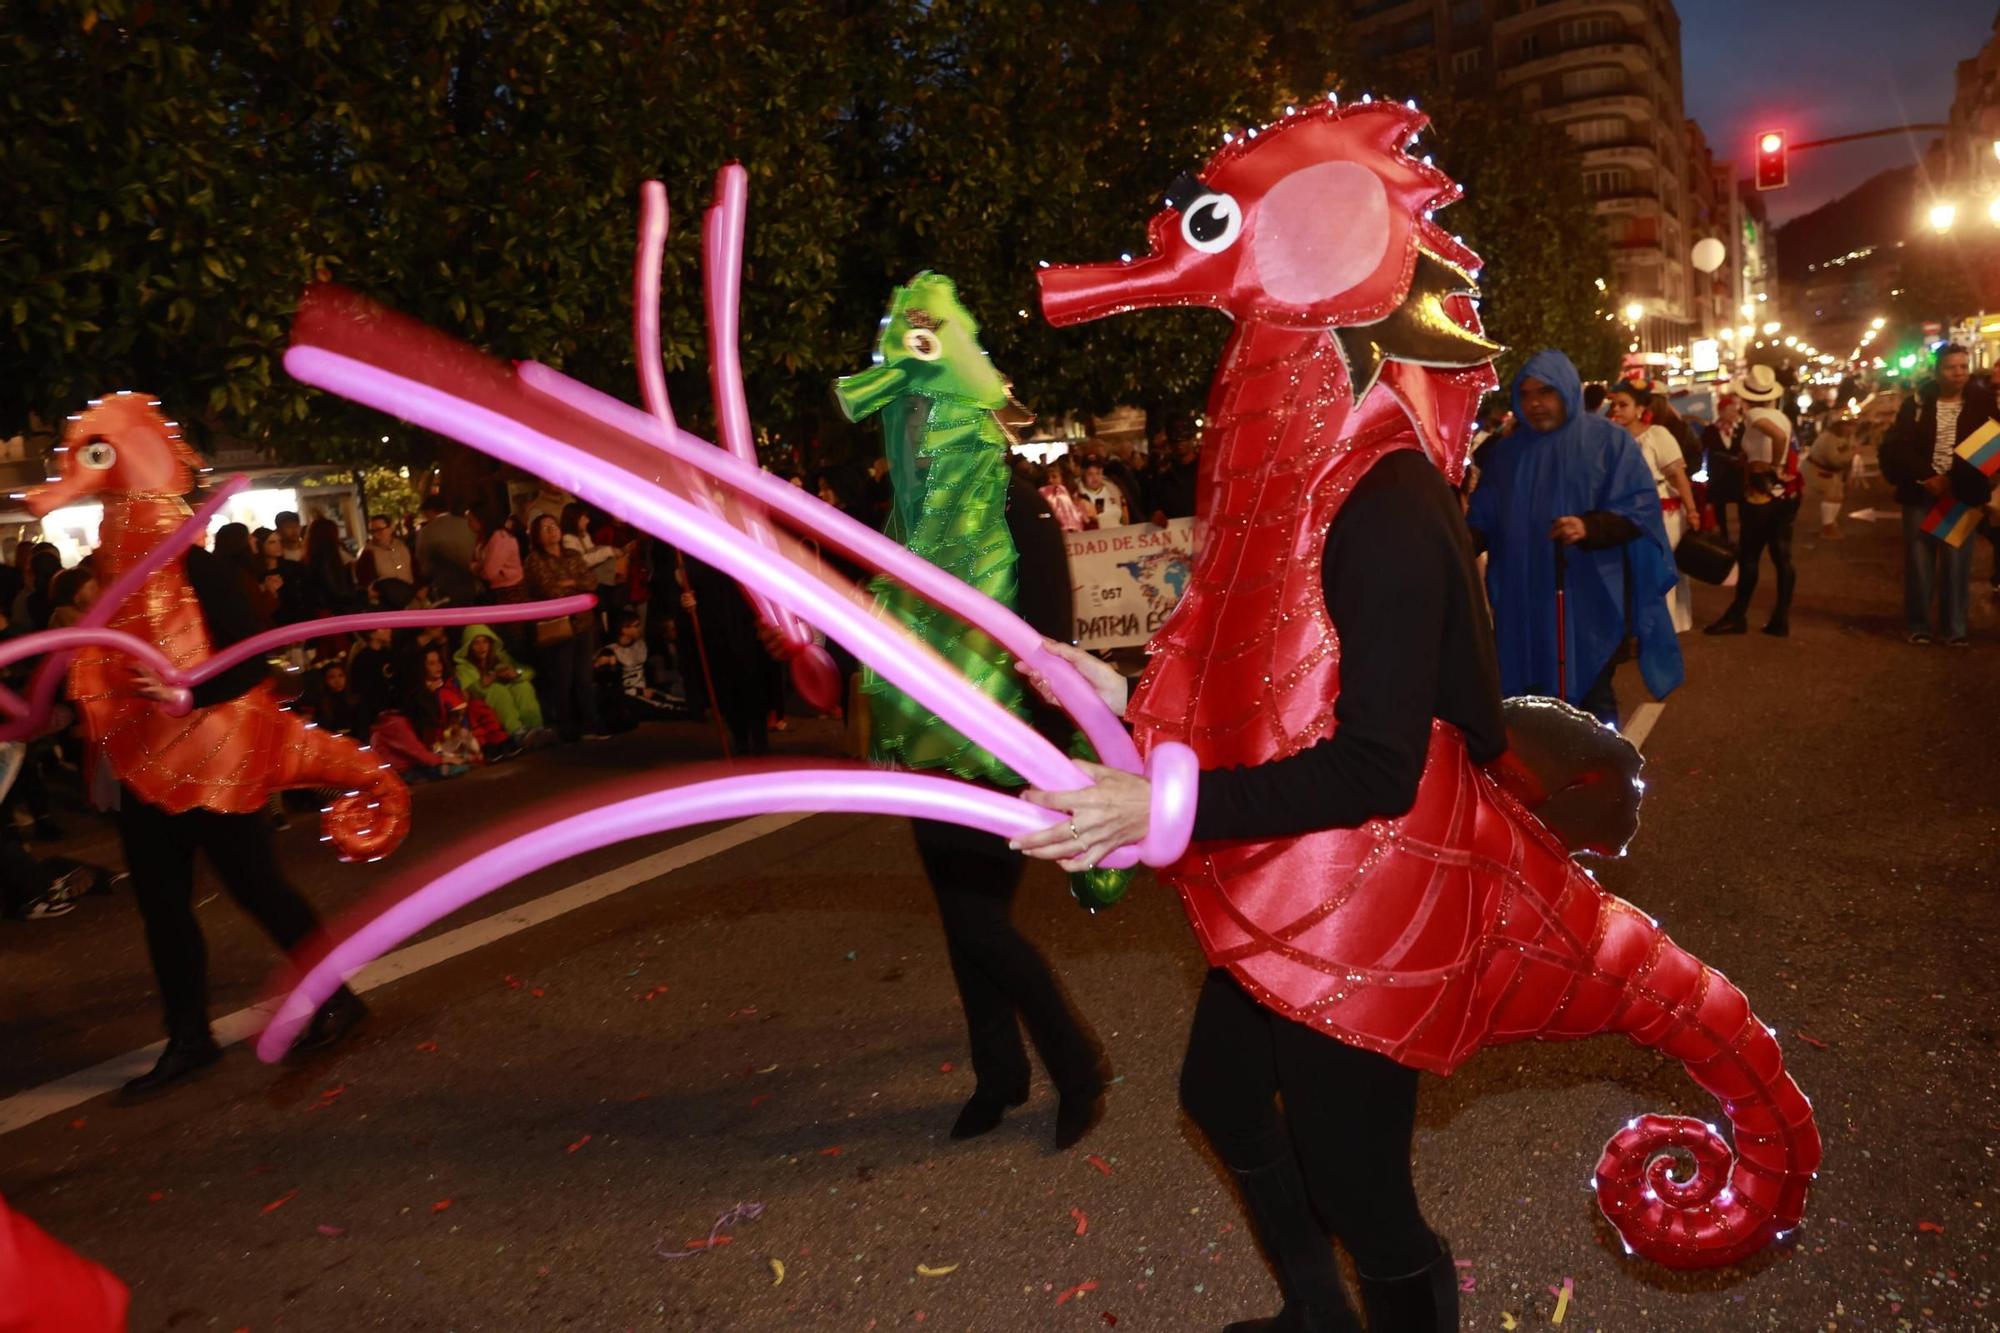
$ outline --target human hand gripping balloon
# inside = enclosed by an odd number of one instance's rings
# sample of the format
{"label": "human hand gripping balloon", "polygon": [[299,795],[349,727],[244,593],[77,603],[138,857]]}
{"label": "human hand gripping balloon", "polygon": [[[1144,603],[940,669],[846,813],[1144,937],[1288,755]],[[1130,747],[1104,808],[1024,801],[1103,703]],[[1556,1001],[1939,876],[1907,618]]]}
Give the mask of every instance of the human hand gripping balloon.
{"label": "human hand gripping balloon", "polygon": [[1093,780],[1091,786],[1068,792],[1048,792],[1031,788],[1021,793],[1023,801],[1071,815],[1069,821],[1010,840],[1010,846],[1040,860],[1057,860],[1064,871],[1093,870],[1113,849],[1143,843],[1150,832],[1153,793],[1151,781],[1123,770],[1076,759],[1077,767]]}

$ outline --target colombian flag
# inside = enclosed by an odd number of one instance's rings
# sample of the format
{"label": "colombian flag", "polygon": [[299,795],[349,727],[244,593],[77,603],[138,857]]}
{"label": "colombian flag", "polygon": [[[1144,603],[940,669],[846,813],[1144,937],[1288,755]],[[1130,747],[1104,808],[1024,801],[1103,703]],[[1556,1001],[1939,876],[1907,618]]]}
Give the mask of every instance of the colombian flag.
{"label": "colombian flag", "polygon": [[[1924,520],[1921,529],[1954,547],[1961,546],[1977,529],[1983,516],[1981,510],[1964,505],[1948,496],[1939,500]],[[2000,474],[2000,422],[1989,422],[1957,445],[1956,454],[1990,478]]]}

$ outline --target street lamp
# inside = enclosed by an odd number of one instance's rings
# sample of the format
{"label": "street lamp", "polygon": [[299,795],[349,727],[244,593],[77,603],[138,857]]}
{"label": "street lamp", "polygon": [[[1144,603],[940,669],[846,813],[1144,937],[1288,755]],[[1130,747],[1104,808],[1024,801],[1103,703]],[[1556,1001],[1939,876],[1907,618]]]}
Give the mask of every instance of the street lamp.
{"label": "street lamp", "polygon": [[1631,301],[1624,308],[1624,315],[1628,322],[1636,324],[1645,316],[1645,307],[1641,302]]}
{"label": "street lamp", "polygon": [[1782,324],[1778,321],[1768,321],[1762,327],[1762,331],[1766,336],[1774,335],[1778,332]]}
{"label": "street lamp", "polygon": [[1956,220],[1957,210],[1956,205],[1948,202],[1940,202],[1931,207],[1928,214],[1929,225],[1939,234],[1949,233]]}
{"label": "street lamp", "polygon": [[1875,317],[1871,323],[1871,328],[1875,330],[1880,330],[1886,327],[1886,318],[1882,317]]}
{"label": "street lamp", "polygon": [[1989,219],[1997,225],[2000,225],[2000,195],[1989,201],[1988,212]]}

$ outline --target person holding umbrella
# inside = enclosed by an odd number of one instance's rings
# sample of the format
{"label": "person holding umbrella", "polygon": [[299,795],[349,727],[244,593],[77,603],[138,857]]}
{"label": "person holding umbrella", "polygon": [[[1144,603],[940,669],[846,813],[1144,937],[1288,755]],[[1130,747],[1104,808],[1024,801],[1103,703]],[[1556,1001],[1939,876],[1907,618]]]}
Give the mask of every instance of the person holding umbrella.
{"label": "person holding umbrella", "polygon": [[1678,580],[1655,485],[1637,443],[1624,428],[1583,411],[1581,376],[1562,352],[1546,349],[1528,359],[1511,387],[1517,429],[1489,445],[1489,457],[1465,515],[1475,543],[1490,553],[1486,577],[1504,697],[1552,694],[1616,726],[1619,712],[1611,681],[1628,636],[1638,637],[1640,672],[1652,694],[1662,699],[1682,682],[1684,671],[1667,600]]}

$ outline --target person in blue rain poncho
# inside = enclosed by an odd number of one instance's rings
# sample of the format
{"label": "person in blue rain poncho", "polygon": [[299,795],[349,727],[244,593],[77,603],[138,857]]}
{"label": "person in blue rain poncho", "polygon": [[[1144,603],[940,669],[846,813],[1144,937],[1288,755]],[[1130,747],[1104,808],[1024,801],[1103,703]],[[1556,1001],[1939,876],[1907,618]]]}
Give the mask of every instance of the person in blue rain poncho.
{"label": "person in blue rain poncho", "polygon": [[[1494,621],[1503,696],[1558,695],[1614,726],[1619,717],[1611,679],[1627,632],[1637,636],[1640,674],[1654,696],[1662,699],[1683,681],[1683,664],[1666,599],[1678,580],[1654,481],[1635,440],[1621,426],[1583,412],[1581,376],[1563,352],[1543,349],[1523,365],[1512,385],[1515,431],[1493,442],[1465,516],[1477,543],[1489,553],[1486,583]],[[1559,666],[1557,616],[1559,548],[1564,596],[1563,649]]]}

